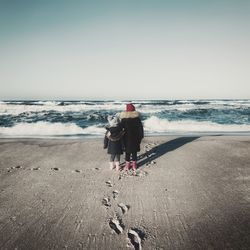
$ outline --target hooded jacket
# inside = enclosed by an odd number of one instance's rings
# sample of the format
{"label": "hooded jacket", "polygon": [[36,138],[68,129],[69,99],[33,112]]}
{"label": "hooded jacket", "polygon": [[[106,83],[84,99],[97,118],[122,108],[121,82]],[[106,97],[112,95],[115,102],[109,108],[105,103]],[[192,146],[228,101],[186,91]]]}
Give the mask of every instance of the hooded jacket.
{"label": "hooded jacket", "polygon": [[139,112],[135,111],[125,111],[120,114],[121,124],[121,125],[125,132],[124,135],[124,144],[126,153],[131,153],[140,151],[140,143],[144,136],[143,126],[141,121]]}
{"label": "hooded jacket", "polygon": [[104,139],[104,149],[108,148],[107,154],[122,154],[123,152],[123,147],[122,138],[124,134],[124,132],[121,126],[121,124],[116,125],[118,126],[110,127],[106,127],[106,131]]}

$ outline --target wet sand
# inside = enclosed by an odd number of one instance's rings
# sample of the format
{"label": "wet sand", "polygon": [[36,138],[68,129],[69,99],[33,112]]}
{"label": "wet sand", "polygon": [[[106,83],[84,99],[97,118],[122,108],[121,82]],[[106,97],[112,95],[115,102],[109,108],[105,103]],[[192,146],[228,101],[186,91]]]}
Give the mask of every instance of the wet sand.
{"label": "wet sand", "polygon": [[139,168],[136,175],[109,170],[108,157],[102,145],[102,139],[69,140],[35,139],[0,139],[0,249],[141,249],[219,249],[250,249],[250,136],[225,136],[179,137],[169,136],[167,137],[148,137],[143,140]]}

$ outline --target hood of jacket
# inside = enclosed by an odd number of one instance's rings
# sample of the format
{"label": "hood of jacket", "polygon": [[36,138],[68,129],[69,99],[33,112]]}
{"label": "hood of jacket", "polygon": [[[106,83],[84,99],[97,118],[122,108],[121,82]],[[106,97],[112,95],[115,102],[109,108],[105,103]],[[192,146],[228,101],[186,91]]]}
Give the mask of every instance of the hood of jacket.
{"label": "hood of jacket", "polygon": [[140,115],[138,111],[131,111],[133,112],[129,111],[123,111],[125,112],[121,112],[120,117],[120,119],[135,118],[140,117]]}

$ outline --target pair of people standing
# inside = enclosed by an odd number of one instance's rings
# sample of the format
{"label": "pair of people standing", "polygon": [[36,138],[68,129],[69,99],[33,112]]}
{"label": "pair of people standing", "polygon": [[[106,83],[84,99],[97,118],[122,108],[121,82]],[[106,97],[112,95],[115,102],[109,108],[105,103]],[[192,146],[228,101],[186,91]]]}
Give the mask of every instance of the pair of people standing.
{"label": "pair of people standing", "polygon": [[116,168],[117,171],[121,168],[119,166],[120,162],[120,156],[123,152],[123,148],[125,151],[125,161],[126,161],[124,170],[127,171],[131,166],[130,162],[132,159],[132,169],[136,171],[137,165],[137,154],[140,150],[140,143],[144,136],[143,128],[139,112],[136,111],[134,105],[130,103],[126,105],[126,111],[122,112],[119,117],[117,116],[112,117],[108,117],[109,127],[107,127],[107,131],[105,135],[104,142],[104,148],[108,148],[108,154],[110,154],[110,169]]}

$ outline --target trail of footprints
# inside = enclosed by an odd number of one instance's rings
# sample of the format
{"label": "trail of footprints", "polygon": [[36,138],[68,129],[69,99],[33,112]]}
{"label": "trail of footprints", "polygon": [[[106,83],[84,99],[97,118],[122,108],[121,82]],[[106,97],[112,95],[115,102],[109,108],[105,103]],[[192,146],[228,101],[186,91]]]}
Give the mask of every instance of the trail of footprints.
{"label": "trail of footprints", "polygon": [[[144,146],[144,153],[138,157],[138,161],[139,160],[145,157],[150,159],[152,157],[156,154],[158,143],[149,143]],[[132,171],[126,171],[128,172],[123,172],[119,175],[119,179],[126,176],[138,176],[140,177],[148,174],[147,173],[146,171],[136,171],[135,173]],[[8,168],[7,167],[7,172],[9,172],[9,173],[19,169],[23,169],[23,167],[22,165],[18,165]],[[153,159],[152,161],[148,161],[146,164],[146,166],[150,166],[157,163]],[[62,170],[58,167],[52,167],[51,170],[56,172]],[[30,168],[30,170],[35,171],[42,169],[39,167],[32,167],[34,168]],[[82,170],[78,169],[76,169],[72,172],[81,173],[82,173]],[[113,184],[109,181],[105,183],[112,188],[112,186]],[[100,168],[96,167],[97,168],[93,168],[93,170],[100,170]]]}
{"label": "trail of footprints", "polygon": [[7,168],[7,172],[9,172],[9,173],[17,169],[21,169],[24,168],[20,165],[18,165],[14,167]]}
{"label": "trail of footprints", "polygon": [[[21,165],[16,165],[18,166],[13,167],[15,166],[8,168],[7,167],[7,172],[11,173],[12,172],[15,170],[22,169],[23,169],[25,168]],[[62,170],[58,167],[54,167],[50,168],[51,170],[56,172]],[[35,171],[41,170],[41,168],[39,167],[33,167],[28,170]],[[82,173],[82,170],[78,169],[76,169],[71,172],[79,173]],[[99,168],[96,168],[96,170],[98,169],[99,171]]]}
{"label": "trail of footprints", "polygon": [[[157,143],[149,143],[145,145],[144,148],[144,154],[142,155],[147,156],[145,157],[149,159],[153,157],[158,153],[156,153],[158,145],[160,144]],[[147,166],[151,167],[149,166],[156,164],[156,161],[152,160],[153,161],[149,161],[146,163],[146,167]]]}
{"label": "trail of footprints", "polygon": [[[102,203],[102,204],[107,210],[107,212],[110,218],[107,220],[109,226],[117,235],[126,234],[127,234],[128,243],[127,247],[132,247],[136,250],[138,250],[142,249],[142,244],[143,240],[147,237],[144,231],[136,228],[131,228],[126,231],[128,232],[125,232],[126,225],[123,223],[122,216],[129,212],[130,207],[131,206],[121,202],[120,203],[116,202],[119,195],[119,191],[118,190],[114,190],[112,191],[112,195],[113,196],[103,198]],[[113,216],[109,214],[108,210],[112,208],[112,203],[114,208],[115,212],[113,212]],[[110,181],[106,181],[106,186],[109,187],[113,187],[113,185]],[[120,209],[117,212],[116,207]],[[111,197],[114,199],[112,200],[111,201]]]}
{"label": "trail of footprints", "polygon": [[[116,203],[117,207],[120,209],[119,212],[115,212],[114,215],[109,217],[108,223],[110,228],[118,235],[123,234],[125,229],[125,226],[122,220],[122,216],[129,212],[130,206],[123,203]],[[136,250],[142,249],[142,243],[146,236],[145,232],[143,230],[136,228],[131,228],[127,230],[127,237],[130,243],[126,247],[132,246]],[[158,143],[149,143],[144,146],[144,153],[140,156],[138,160],[139,160],[145,157],[150,159],[152,157],[156,154]],[[121,172],[118,179],[119,180],[124,177],[131,176],[136,176],[140,177],[145,176],[149,173],[143,170],[137,170],[136,172],[130,171],[125,172]],[[111,197],[105,197],[102,201],[102,205],[108,209],[112,207]],[[119,195],[119,190],[112,190],[112,197],[115,202]],[[20,164],[15,167],[7,168],[8,172],[11,172],[17,169],[21,169],[23,168]],[[145,165],[149,167],[157,162],[153,160],[147,162]],[[106,187],[113,187],[112,181],[108,180],[110,181],[106,181]],[[54,167],[50,169],[56,172],[62,170],[58,167]],[[40,166],[29,169],[35,171],[40,170]],[[76,168],[73,172],[80,173],[83,171]],[[98,168],[94,168],[94,170],[101,170]]]}
{"label": "trail of footprints", "polygon": [[[143,242],[147,237],[147,236],[144,230],[137,228],[130,228],[125,232],[126,227],[123,222],[122,218],[125,214],[129,212],[131,206],[124,203],[115,202],[119,195],[119,190],[112,190],[112,196],[108,197],[103,198],[102,203],[106,208],[108,212],[113,206],[115,211],[117,206],[120,210],[113,213],[113,216],[109,215],[108,223],[109,227],[118,235],[127,234],[127,238],[129,242],[127,247],[132,247],[136,250],[141,250]],[[156,154],[158,143],[147,143],[144,148],[144,153],[140,156],[138,160],[142,159],[145,157],[150,160],[145,164],[149,167],[157,163],[154,160],[150,161]],[[136,176],[140,177],[145,176],[149,173],[143,170],[138,170],[135,172],[132,171],[120,172],[118,180],[122,178],[130,176]],[[106,186],[111,188],[114,186],[110,180],[106,181]],[[112,201],[111,197],[114,199]],[[116,203],[113,205],[111,204]]]}

